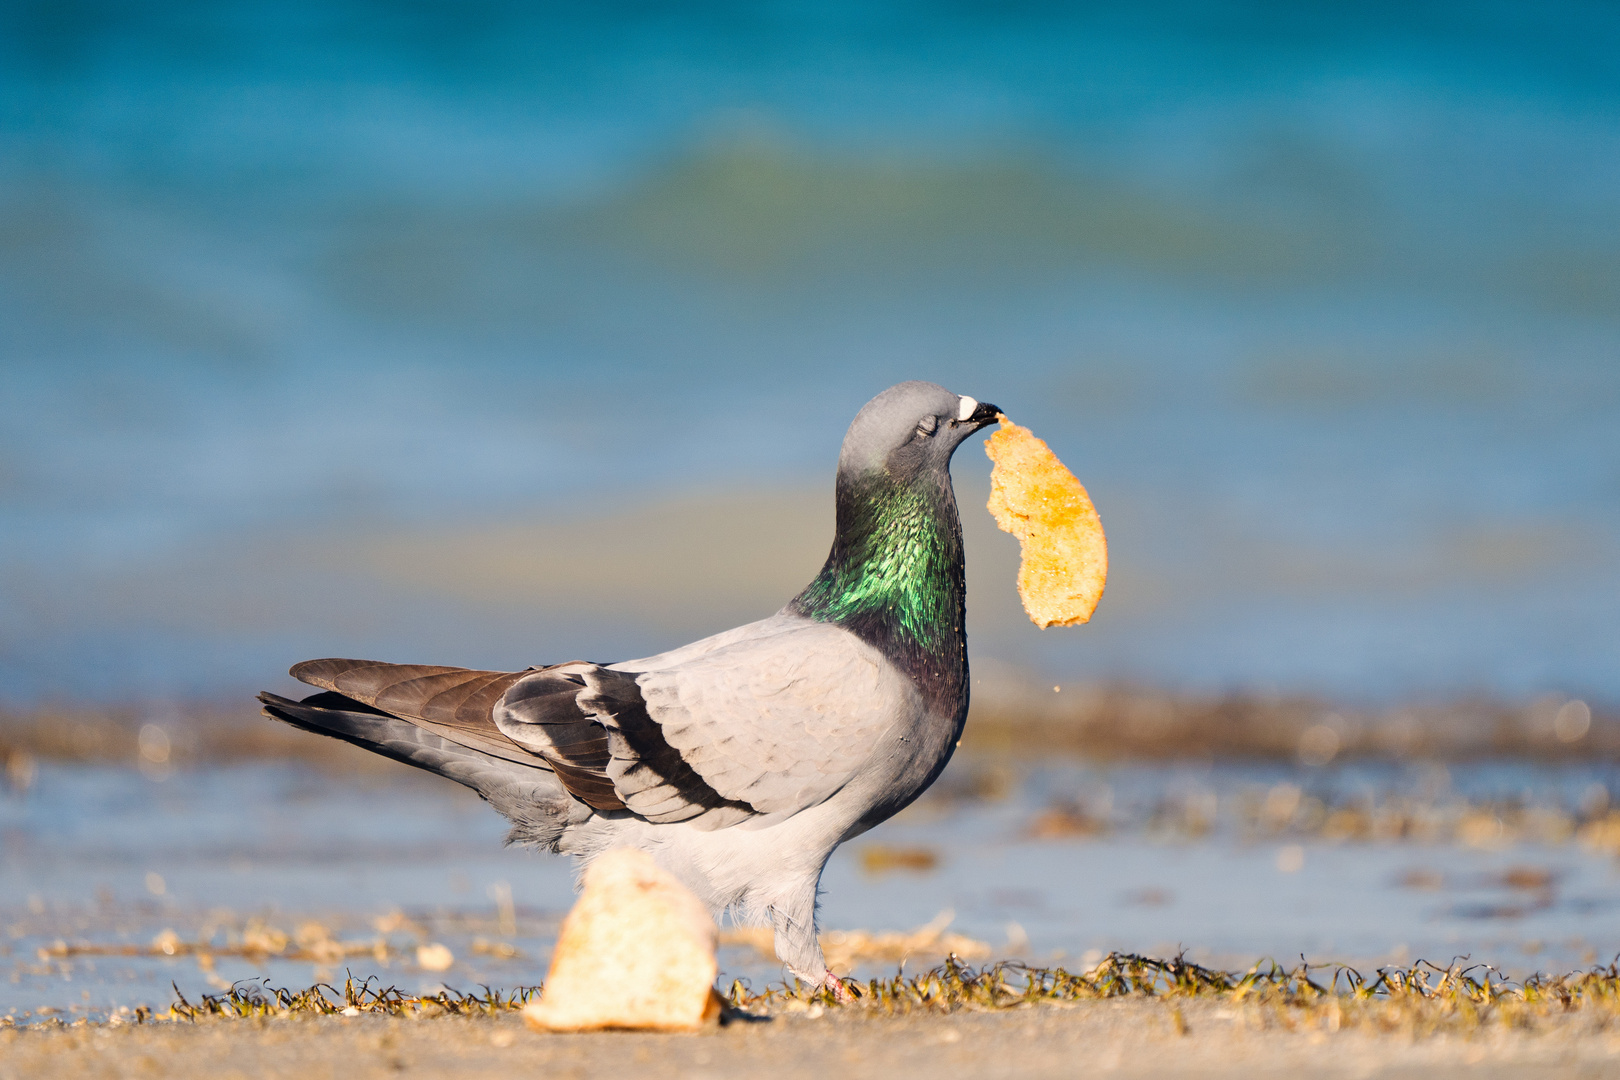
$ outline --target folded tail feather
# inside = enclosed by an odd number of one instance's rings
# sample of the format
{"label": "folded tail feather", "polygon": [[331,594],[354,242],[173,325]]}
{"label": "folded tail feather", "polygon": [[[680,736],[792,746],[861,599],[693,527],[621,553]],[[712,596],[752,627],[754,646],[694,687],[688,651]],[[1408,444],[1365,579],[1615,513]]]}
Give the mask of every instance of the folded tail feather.
{"label": "folded tail feather", "polygon": [[598,811],[613,811],[625,808],[604,770],[608,759],[606,733],[573,702],[583,682],[565,680],[557,684],[567,691],[567,704],[555,716],[561,723],[552,752],[542,754],[517,743],[499,729],[493,717],[495,704],[520,680],[535,684],[537,676],[547,692],[557,689],[543,674],[576,666],[573,662],[509,673],[431,665],[408,665],[356,659],[330,658],[300,662],[289,671],[293,677],[432,732],[450,741],[520,765],[550,769],[569,793]]}
{"label": "folded tail feather", "polygon": [[426,724],[395,716],[330,689],[297,702],[268,692],[259,694],[265,715],[304,730],[340,739],[381,755],[436,773],[471,788],[514,824],[508,842],[532,843],[555,849],[564,827],[575,819],[589,816],[590,811],[574,800],[541,758],[527,754],[506,740],[511,752],[496,754],[434,730]]}

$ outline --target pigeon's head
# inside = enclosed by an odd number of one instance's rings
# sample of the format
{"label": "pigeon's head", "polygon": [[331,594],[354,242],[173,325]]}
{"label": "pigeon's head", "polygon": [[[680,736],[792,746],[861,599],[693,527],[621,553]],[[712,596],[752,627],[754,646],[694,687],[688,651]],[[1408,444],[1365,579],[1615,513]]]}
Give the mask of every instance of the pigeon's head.
{"label": "pigeon's head", "polygon": [[858,476],[880,471],[897,480],[908,480],[930,470],[945,471],[957,446],[973,433],[997,421],[998,407],[949,391],[934,383],[908,380],[879,393],[860,410],[846,434],[839,460],[840,475]]}

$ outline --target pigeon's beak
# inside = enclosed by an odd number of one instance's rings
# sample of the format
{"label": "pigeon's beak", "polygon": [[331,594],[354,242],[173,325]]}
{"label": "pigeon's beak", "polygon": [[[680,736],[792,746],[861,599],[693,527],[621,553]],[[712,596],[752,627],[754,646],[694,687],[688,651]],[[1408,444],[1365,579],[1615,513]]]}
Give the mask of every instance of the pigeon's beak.
{"label": "pigeon's beak", "polygon": [[977,401],[971,397],[961,396],[959,412],[956,422],[967,427],[970,433],[996,422],[1001,411],[999,407],[993,404]]}

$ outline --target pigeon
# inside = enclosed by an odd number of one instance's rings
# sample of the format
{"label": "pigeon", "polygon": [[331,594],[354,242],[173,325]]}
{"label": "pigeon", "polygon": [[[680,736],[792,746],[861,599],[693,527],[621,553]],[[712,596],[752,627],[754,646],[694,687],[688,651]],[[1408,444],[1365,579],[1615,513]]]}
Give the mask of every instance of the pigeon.
{"label": "pigeon", "polygon": [[821,872],[835,848],[905,809],[942,773],[962,735],[969,702],[963,543],[948,463],[966,437],[997,421],[999,409],[931,383],[911,380],[882,391],[859,411],[843,440],[836,476],[836,532],[827,561],[807,587],[771,616],[650,657],[613,663],[567,662],[509,672],[323,658],[296,664],[289,674],[322,691],[297,702],[268,692],[259,696],[267,716],[445,776],[474,790],[512,823],[508,841],[576,857],[582,866],[610,847],[639,848],[688,886],[715,914],[773,928],[776,954],[794,976],[847,998],[846,986],[828,970],[817,938],[816,913]]}

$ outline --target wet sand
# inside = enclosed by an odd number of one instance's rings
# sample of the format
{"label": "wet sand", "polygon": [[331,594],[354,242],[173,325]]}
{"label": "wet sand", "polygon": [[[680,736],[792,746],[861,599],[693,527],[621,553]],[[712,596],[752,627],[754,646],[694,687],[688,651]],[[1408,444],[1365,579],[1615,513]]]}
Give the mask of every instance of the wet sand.
{"label": "wet sand", "polygon": [[1121,1001],[999,1012],[887,1017],[830,1011],[819,1017],[783,1015],[766,1022],[739,1022],[705,1034],[681,1036],[623,1032],[541,1036],[525,1029],[516,1014],[493,1018],[301,1017],[119,1026],[92,1025],[0,1031],[0,1077],[194,1077],[297,1076],[302,1080],[417,1075],[443,1076],[840,1077],[939,1075],[998,1077],[1183,1075],[1188,1076],[1431,1076],[1466,1069],[1471,1076],[1553,1077],[1620,1076],[1620,1030],[1606,1030],[1604,1018],[1579,1012],[1543,1021],[1530,1030],[1495,1027],[1464,1035],[1352,1029],[1330,1032],[1318,1023],[1288,1029],[1277,1013],[1214,1002]]}

